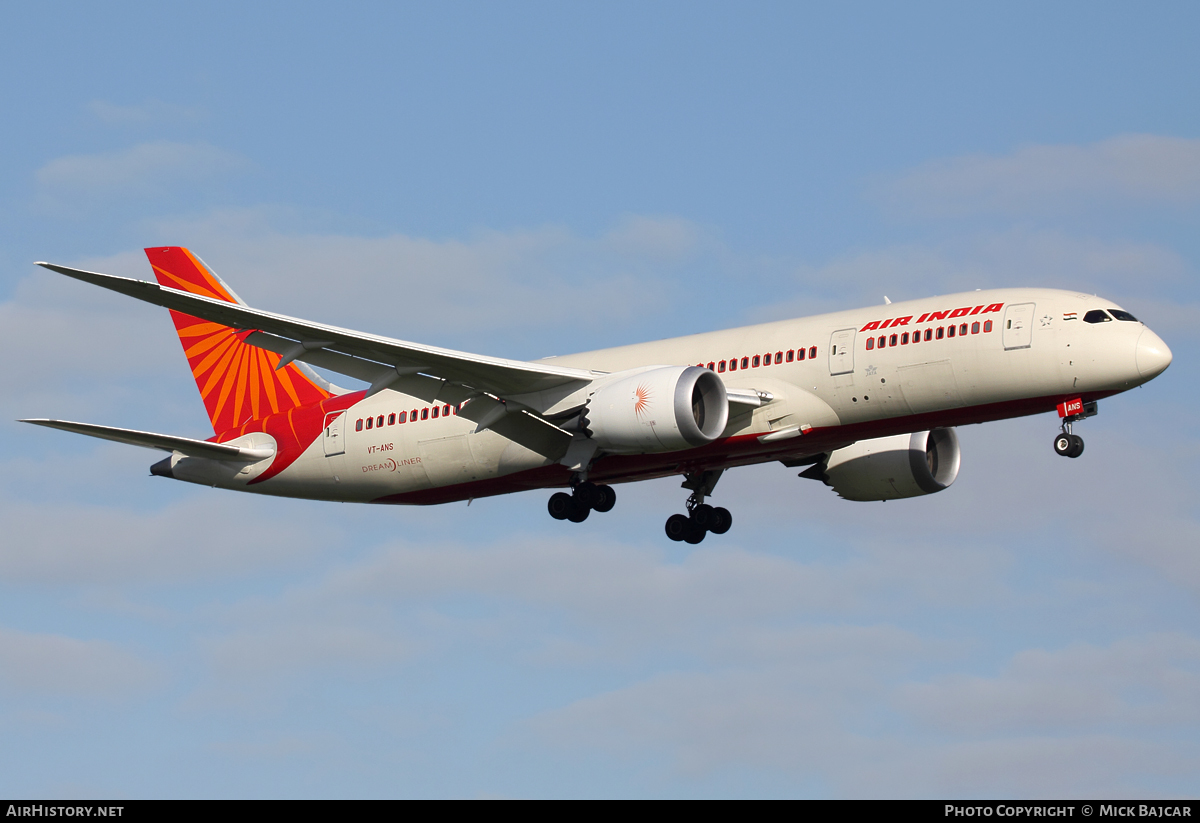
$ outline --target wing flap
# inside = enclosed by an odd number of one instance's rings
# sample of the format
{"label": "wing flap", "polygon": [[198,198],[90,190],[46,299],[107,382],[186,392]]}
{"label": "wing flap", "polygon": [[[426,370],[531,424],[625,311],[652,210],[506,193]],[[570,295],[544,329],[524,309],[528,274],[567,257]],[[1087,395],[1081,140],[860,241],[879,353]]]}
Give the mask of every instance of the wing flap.
{"label": "wing flap", "polygon": [[231,462],[242,462],[257,461],[270,457],[275,453],[273,448],[249,448],[188,438],[99,425],[49,419],[25,419],[19,421],[126,444],[172,452],[179,452],[187,456]]}

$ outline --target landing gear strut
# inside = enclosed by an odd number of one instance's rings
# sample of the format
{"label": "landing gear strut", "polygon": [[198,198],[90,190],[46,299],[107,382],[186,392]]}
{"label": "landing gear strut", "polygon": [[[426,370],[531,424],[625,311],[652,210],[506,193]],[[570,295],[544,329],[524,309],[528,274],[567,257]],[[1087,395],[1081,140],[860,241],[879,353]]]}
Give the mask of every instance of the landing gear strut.
{"label": "landing gear strut", "polygon": [[722,507],[714,507],[703,502],[705,497],[710,495],[724,470],[716,470],[686,474],[682,487],[693,491],[686,503],[688,515],[676,514],[666,520],[665,529],[668,539],[695,544],[700,543],[708,532],[723,534],[728,531],[732,524],[732,517],[729,511]]}
{"label": "landing gear strut", "polygon": [[612,510],[616,501],[616,494],[611,486],[583,481],[574,484],[572,493],[557,492],[548,501],[548,513],[556,520],[569,520],[577,523],[585,521],[592,510],[603,513]]}
{"label": "landing gear strut", "polygon": [[1082,404],[1077,413],[1066,415],[1062,417],[1061,432],[1055,437],[1053,446],[1056,453],[1062,456],[1073,458],[1079,457],[1084,451],[1084,440],[1072,431],[1074,423],[1097,414],[1099,409],[1095,401]]}

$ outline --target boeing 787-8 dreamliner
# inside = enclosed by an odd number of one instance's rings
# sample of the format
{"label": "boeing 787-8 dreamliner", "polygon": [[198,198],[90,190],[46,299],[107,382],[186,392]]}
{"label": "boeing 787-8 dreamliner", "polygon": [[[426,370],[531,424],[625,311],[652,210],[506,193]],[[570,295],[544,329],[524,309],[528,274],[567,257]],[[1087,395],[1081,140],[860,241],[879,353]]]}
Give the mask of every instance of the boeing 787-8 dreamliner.
{"label": "boeing 787-8 dreamliner", "polygon": [[[146,249],[157,283],[39,263],[47,269],[169,309],[216,434],[205,440],[57,420],[23,421],[168,452],[150,471],[155,475],[232,490],[333,501],[431,505],[534,489],[560,489],[547,500],[552,518],[580,522],[615,505],[614,484],[672,475],[683,475],[687,512],[666,520],[667,537],[692,543],[730,529],[732,514],[705,502],[726,468],[777,460],[825,483],[846,500],[877,501],[936,493],[954,483],[961,460],[954,426],[1053,411],[1062,419],[1053,447],[1061,455],[1079,458],[1084,446],[1072,425],[1096,413],[1097,401],[1147,382],[1169,367],[1171,351],[1151,329],[1109,300],[1069,291],[1023,288],[976,291],[783,321],[533,361],[506,360],[376,336],[250,308],[194,254],[178,246]],[[343,390],[322,379],[309,365],[368,383],[366,390]]]}

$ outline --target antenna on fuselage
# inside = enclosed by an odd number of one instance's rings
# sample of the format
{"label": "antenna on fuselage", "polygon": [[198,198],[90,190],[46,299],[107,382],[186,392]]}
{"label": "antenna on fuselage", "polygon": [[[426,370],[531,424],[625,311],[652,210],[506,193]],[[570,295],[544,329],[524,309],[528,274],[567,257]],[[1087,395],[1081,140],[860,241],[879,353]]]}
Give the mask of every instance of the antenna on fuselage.
{"label": "antenna on fuselage", "polygon": [[892,301],[885,295],[884,297],[885,305],[890,305]]}

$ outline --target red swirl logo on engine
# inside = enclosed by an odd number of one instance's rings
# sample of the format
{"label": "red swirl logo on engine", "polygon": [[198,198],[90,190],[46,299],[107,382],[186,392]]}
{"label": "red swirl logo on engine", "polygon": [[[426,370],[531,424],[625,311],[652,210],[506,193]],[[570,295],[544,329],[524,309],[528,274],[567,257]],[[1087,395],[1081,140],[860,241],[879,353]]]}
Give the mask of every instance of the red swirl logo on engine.
{"label": "red swirl logo on engine", "polygon": [[640,417],[648,410],[651,393],[649,387],[645,384],[640,384],[635,391],[635,404],[634,408],[636,415]]}

